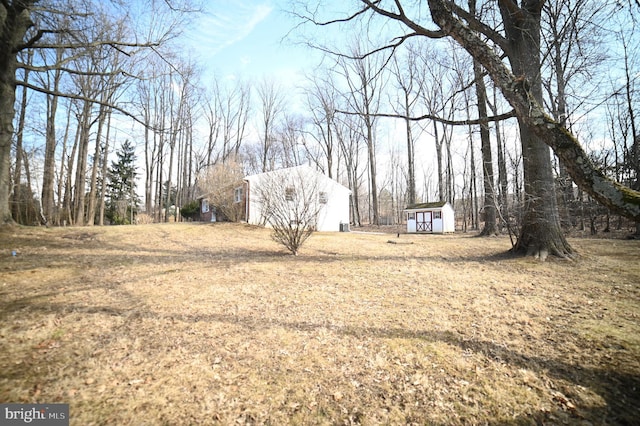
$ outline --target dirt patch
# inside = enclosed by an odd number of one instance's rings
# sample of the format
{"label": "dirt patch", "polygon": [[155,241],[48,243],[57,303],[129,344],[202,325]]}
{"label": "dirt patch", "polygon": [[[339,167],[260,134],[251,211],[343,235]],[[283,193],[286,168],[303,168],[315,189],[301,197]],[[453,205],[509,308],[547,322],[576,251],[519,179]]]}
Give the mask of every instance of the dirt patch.
{"label": "dirt patch", "polygon": [[403,244],[389,244],[397,235],[366,233],[316,233],[294,258],[270,239],[268,230],[229,224],[167,224],[80,229],[4,228],[0,232],[0,402],[69,402],[72,424],[500,424],[633,424],[640,415],[640,241],[571,239],[581,256],[577,262],[545,261],[504,256],[510,245],[507,237],[480,239],[465,235],[400,235]]}

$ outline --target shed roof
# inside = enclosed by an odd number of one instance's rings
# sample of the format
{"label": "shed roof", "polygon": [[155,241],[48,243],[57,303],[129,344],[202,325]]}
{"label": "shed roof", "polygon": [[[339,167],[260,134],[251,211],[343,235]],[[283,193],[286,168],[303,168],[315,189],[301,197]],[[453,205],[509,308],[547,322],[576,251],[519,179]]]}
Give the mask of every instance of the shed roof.
{"label": "shed roof", "polygon": [[440,201],[436,202],[432,202],[420,203],[414,204],[407,206],[405,210],[413,210],[426,209],[439,208],[444,206],[448,202],[444,201]]}

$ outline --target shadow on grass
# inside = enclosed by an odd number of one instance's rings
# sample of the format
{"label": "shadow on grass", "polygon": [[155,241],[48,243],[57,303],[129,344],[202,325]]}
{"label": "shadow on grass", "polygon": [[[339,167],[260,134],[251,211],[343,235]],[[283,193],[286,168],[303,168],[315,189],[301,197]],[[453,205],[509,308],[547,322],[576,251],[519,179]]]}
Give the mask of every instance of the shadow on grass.
{"label": "shadow on grass", "polygon": [[[380,339],[410,339],[436,343],[440,342],[457,347],[462,351],[470,351],[480,354],[488,359],[507,364],[513,367],[540,372],[552,378],[561,380],[589,389],[602,397],[606,402],[606,406],[600,407],[581,406],[574,409],[559,408],[555,411],[540,411],[529,416],[506,420],[497,420],[489,424],[497,426],[505,426],[515,424],[546,424],[636,425],[640,414],[640,376],[610,367],[594,368],[586,368],[556,359],[527,355],[494,342],[472,338],[467,338],[451,331],[423,330],[416,331],[399,328],[389,328],[346,326],[328,326],[322,323],[286,321],[228,314],[205,314],[201,315],[179,314],[164,314],[136,308],[132,309],[109,306],[93,306],[78,304],[49,304],[38,302],[34,299],[23,299],[20,303],[20,309],[27,310],[32,314],[41,311],[47,312],[58,311],[64,313],[104,314],[124,317],[134,320],[138,318],[175,321],[189,323],[204,322],[232,324],[253,331],[275,327],[306,332],[329,328],[333,332],[340,335],[360,338],[364,336]],[[11,379],[16,373],[4,368],[0,373],[0,379]],[[10,304],[3,303],[1,308],[12,310]]]}

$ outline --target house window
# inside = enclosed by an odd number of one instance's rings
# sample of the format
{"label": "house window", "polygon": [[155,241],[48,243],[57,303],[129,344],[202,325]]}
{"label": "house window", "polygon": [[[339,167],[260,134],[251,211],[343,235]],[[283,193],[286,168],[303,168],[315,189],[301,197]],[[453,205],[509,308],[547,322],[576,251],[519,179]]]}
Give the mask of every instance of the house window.
{"label": "house window", "polygon": [[415,212],[410,212],[409,214],[408,212],[407,219],[410,220],[415,220]]}
{"label": "house window", "polygon": [[207,199],[203,199],[202,201],[201,210],[202,213],[208,213],[210,210],[209,202]]}
{"label": "house window", "polygon": [[295,188],[293,187],[287,187],[285,190],[285,195],[286,201],[293,201],[295,197],[296,193]]}
{"label": "house window", "polygon": [[440,219],[442,218],[441,213],[441,211],[434,211],[433,214],[433,219]]}
{"label": "house window", "polygon": [[328,196],[327,192],[320,192],[319,195],[319,203],[323,204],[327,204],[328,200]]}
{"label": "house window", "polygon": [[241,187],[234,189],[234,202],[236,203],[240,203],[242,200],[242,187]]}

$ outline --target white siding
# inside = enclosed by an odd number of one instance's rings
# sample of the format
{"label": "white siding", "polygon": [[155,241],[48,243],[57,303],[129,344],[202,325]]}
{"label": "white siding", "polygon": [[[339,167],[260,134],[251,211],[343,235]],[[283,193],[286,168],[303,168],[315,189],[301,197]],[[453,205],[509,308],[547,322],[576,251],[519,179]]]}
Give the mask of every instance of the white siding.
{"label": "white siding", "polygon": [[[455,232],[455,214],[453,209],[449,203],[446,203],[441,207],[419,208],[406,210],[407,216],[407,233],[423,232],[423,230],[417,231],[419,212],[431,212],[431,231],[426,231],[426,233],[451,233]],[[436,212],[440,212],[440,218],[434,217]],[[412,215],[413,219],[410,218]]]}
{"label": "white siding", "polygon": [[[349,198],[351,191],[342,185],[308,166],[300,166],[287,169],[282,169],[271,172],[245,177],[249,186],[247,206],[247,223],[259,225],[266,225],[261,212],[261,208],[255,188],[267,177],[280,175],[290,177],[294,186],[304,184],[305,179],[319,179],[319,192],[326,192],[326,203],[320,205],[316,227],[317,231],[340,231],[340,223],[349,223]],[[321,195],[319,193],[317,203]]]}

